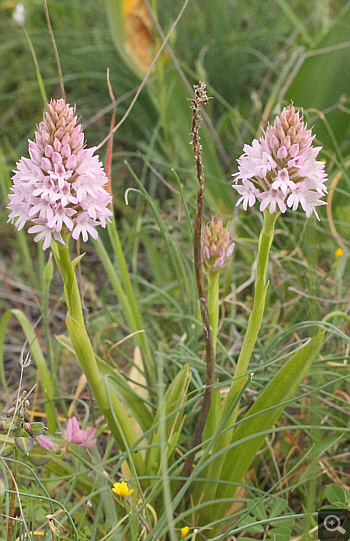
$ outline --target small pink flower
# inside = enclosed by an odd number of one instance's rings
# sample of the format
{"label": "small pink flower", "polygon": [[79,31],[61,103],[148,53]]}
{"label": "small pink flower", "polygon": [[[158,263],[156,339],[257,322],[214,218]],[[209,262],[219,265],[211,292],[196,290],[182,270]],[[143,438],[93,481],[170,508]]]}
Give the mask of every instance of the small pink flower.
{"label": "small pink flower", "polygon": [[260,192],[259,191],[252,182],[247,179],[242,179],[242,185],[235,186],[236,189],[241,196],[237,203],[238,206],[242,201],[244,210],[247,210],[248,204],[250,208],[254,205],[257,197]]}
{"label": "small pink flower", "polygon": [[[67,448],[70,443],[73,443],[79,445],[84,448],[88,449],[95,445],[96,445],[97,440],[95,436],[97,432],[97,428],[91,428],[87,430],[81,430],[78,421],[76,417],[71,417],[73,418],[68,419],[66,429],[63,430],[65,435],[66,443],[65,447]],[[43,447],[51,450],[56,448],[59,446],[57,444],[53,443],[51,439],[44,435],[35,437],[39,444]]]}
{"label": "small pink flower", "polygon": [[80,445],[85,448],[89,448],[95,445],[97,441],[95,437],[97,430],[96,428],[92,428],[85,431],[85,430],[80,429],[78,421],[76,417],[73,417],[67,420],[67,427],[64,431],[67,441],[73,443]]}
{"label": "small pink flower", "polygon": [[44,435],[38,435],[40,436],[36,436],[36,439],[40,445],[41,446],[44,448],[51,450],[57,448],[57,445],[48,437]]}
{"label": "small pink flower", "polygon": [[236,204],[243,203],[244,210],[254,205],[256,200],[260,201],[260,211],[268,208],[270,213],[280,212],[285,213],[288,207],[297,210],[300,205],[308,217],[314,212],[318,219],[316,207],[327,203],[321,199],[327,190],[324,184],[327,180],[327,176],[324,170],[324,162],[315,160],[322,147],[312,147],[313,137],[311,129],[307,130],[301,115],[296,111],[293,104],[283,110],[280,117],[276,116],[273,126],[269,125],[266,130],[264,137],[253,141],[251,146],[244,144],[244,154],[237,160],[239,172],[234,175],[235,179],[233,186],[240,196]]}
{"label": "small pink flower", "polygon": [[96,432],[97,434],[97,429],[95,428],[91,428],[85,431],[85,438],[81,445],[84,448],[90,448],[97,444],[97,439],[95,436]]}
{"label": "small pink flower", "polygon": [[80,429],[78,421],[76,417],[73,417],[67,420],[67,427],[68,428],[64,429],[64,433],[68,442],[70,442],[78,444],[78,445],[82,444],[86,437],[85,433],[84,431]]}
{"label": "small pink flower", "polygon": [[77,125],[77,119],[74,109],[61,100],[51,100],[35,135],[35,141],[29,141],[29,151],[30,159],[22,157],[17,164],[17,169],[14,173],[12,191],[8,208],[12,211],[8,217],[12,224],[17,217],[15,226],[20,230],[28,220],[35,225],[29,229],[29,233],[40,233],[33,239],[37,242],[44,239],[44,251],[50,246],[52,238],[64,244],[61,232],[70,230],[74,239],[78,239],[81,233],[84,241],[88,241],[88,233],[95,239],[99,236],[95,228],[100,225],[104,228],[112,213],[108,207],[112,199],[105,187],[108,180],[98,156],[93,156],[96,148],[84,149],[84,136],[81,125]]}

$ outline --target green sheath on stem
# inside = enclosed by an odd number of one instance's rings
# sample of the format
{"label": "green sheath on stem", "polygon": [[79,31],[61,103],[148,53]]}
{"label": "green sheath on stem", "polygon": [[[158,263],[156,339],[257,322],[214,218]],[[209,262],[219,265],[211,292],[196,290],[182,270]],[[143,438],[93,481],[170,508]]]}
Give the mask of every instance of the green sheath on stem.
{"label": "green sheath on stem", "polygon": [[270,214],[269,210],[265,210],[264,215],[264,221],[263,228],[260,234],[259,240],[255,284],[255,288],[253,308],[248,321],[248,325],[240,354],[238,359],[234,377],[236,379],[246,375],[249,363],[258,335],[260,329],[265,306],[265,301],[267,289],[266,278],[269,258],[269,254],[274,235],[274,228],[278,213]]}
{"label": "green sheath on stem", "polygon": [[218,328],[219,310],[219,282],[220,272],[216,272],[216,273],[208,275],[208,296],[207,298],[210,321],[212,329],[212,335],[214,355],[216,354],[216,348]]}
{"label": "green sheath on stem", "polygon": [[[100,374],[93,349],[85,327],[80,294],[75,273],[77,259],[71,262],[68,247],[69,237],[65,237],[66,246],[59,243],[52,242],[51,246],[58,267],[64,282],[64,289],[66,302],[69,312],[66,318],[66,323],[78,361],[86,377],[92,393],[104,415],[114,438],[122,450],[129,448],[137,441],[126,414],[119,400],[112,400],[113,407],[112,411],[105,383]],[[138,475],[142,475],[144,471],[144,462],[141,453],[132,453],[129,457],[132,461]]]}

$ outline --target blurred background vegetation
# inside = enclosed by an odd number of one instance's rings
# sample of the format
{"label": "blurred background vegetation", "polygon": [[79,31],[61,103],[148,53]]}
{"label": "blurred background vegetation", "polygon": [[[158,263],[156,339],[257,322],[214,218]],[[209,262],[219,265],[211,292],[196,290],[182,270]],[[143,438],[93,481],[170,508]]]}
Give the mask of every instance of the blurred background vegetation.
{"label": "blurred background vegetation", "polygon": [[[191,112],[188,101],[192,85],[203,79],[212,98],[203,117],[202,139],[207,187],[207,220],[215,212],[227,219],[236,244],[234,259],[223,275],[218,368],[218,378],[225,381],[231,373],[251,306],[253,280],[251,276],[261,222],[260,213],[235,208],[236,194],[229,185],[244,143],[250,143],[281,108],[292,100],[297,108],[303,108],[308,125],[314,128],[330,180],[332,203],[320,210],[320,221],[290,211],[278,221],[270,268],[270,282],[264,326],[252,368],[260,373],[247,403],[276,368],[273,363],[266,373],[258,371],[273,360],[278,366],[294,337],[306,337],[330,311],[348,310],[349,299],[350,183],[348,173],[350,145],[350,2],[335,0],[246,0],[190,0],[169,41],[170,50],[165,49],[127,118],[114,135],[112,182],[117,225],[154,351],[164,350],[167,377],[172,378],[180,366],[189,360],[194,374],[192,386],[200,389],[204,367],[200,337],[193,323],[198,316],[192,265],[191,229],[185,215],[193,219],[197,186],[190,138]],[[97,145],[108,136],[113,108],[107,86],[107,68],[117,103],[117,123],[127,110],[147,69],[130,45],[133,34],[155,53],[161,45],[162,37],[136,1],[49,0],[48,5],[61,62],[68,103],[76,104],[89,145]],[[0,91],[1,261],[0,310],[18,307],[35,323],[42,313],[42,273],[45,258],[32,239],[19,235],[7,221],[7,196],[11,172],[20,156],[27,155],[27,140],[33,138],[34,126],[41,120],[43,105],[32,56],[22,29],[11,18],[17,2],[0,0]],[[281,440],[276,458],[295,457],[322,438],[314,428],[325,418],[337,428],[347,426],[349,395],[345,386],[330,383],[348,372],[349,344],[345,319],[337,316],[331,320],[340,329],[331,333],[318,363],[305,387],[316,395],[314,401],[303,403],[289,413],[288,423],[309,424],[310,430]],[[110,347],[130,333],[92,243],[84,246],[83,282],[90,329],[98,355],[122,367],[133,360],[133,348],[130,339],[112,352]],[[27,30],[36,53],[48,98],[61,98],[56,64],[41,0],[28,0],[25,4]],[[306,508],[306,494],[320,505],[322,488],[327,479],[312,461],[309,473],[295,483],[296,492],[289,504],[297,511]],[[16,321],[11,323],[8,333],[5,358],[9,387],[16,385],[15,361],[24,341]],[[68,373],[72,357],[53,339],[51,357],[61,374],[62,393],[74,390],[75,371]],[[149,2],[162,30],[166,36],[181,8],[182,1]],[[60,280],[52,282],[49,303],[54,312],[50,321],[51,334],[63,332],[64,310]],[[271,457],[260,463],[254,474],[263,489],[277,479]],[[123,160],[131,165],[154,202],[154,210],[140,193],[129,193],[127,206],[124,199],[125,190],[138,187]],[[346,433],[329,455],[349,453]],[[172,241],[172,255],[159,225],[163,219]],[[44,344],[44,331],[40,322],[35,330]],[[344,472],[343,457],[331,466]],[[329,383],[326,396],[318,391],[319,385]],[[98,150],[105,161],[106,144]],[[101,232],[108,249],[112,251],[106,234]],[[132,16],[136,26],[126,26]],[[344,255],[334,255],[340,245]]]}

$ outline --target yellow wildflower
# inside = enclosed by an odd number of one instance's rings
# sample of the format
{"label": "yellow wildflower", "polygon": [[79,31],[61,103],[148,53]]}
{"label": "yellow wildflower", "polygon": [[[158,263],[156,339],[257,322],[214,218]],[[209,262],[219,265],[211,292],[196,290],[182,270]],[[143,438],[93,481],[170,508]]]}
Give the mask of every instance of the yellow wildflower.
{"label": "yellow wildflower", "polygon": [[189,530],[189,527],[187,526],[182,528],[181,529],[181,533],[182,537],[184,537],[188,534]]}
{"label": "yellow wildflower", "polygon": [[343,254],[343,250],[340,248],[339,248],[335,251],[335,255],[338,257],[341,257]]}
{"label": "yellow wildflower", "polygon": [[129,489],[127,483],[124,481],[120,482],[118,482],[113,485],[112,491],[118,495],[124,497],[128,496],[134,491],[133,489]]}

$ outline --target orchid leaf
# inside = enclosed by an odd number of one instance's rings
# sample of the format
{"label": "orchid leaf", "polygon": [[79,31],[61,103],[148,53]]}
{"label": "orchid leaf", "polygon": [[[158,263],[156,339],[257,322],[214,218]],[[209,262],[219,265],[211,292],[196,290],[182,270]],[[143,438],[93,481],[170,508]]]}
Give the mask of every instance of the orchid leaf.
{"label": "orchid leaf", "polygon": [[[293,398],[299,386],[306,376],[314,360],[319,356],[319,352],[323,342],[324,332],[321,332],[296,351],[289,360],[277,373],[248,411],[243,421],[239,423],[235,430],[231,444],[232,448],[228,450],[221,474],[220,481],[227,482],[217,487],[217,495],[220,499],[233,497],[238,485],[242,481],[257,453],[266,438],[266,431],[271,430],[283,411],[287,402]],[[224,514],[226,504],[218,504],[210,518],[214,519]]]}
{"label": "orchid leaf", "polygon": [[[349,60],[350,46],[349,42],[350,24],[350,4],[349,1],[326,35],[317,44],[315,49],[304,54],[302,65],[285,95],[287,101],[293,100],[295,106],[314,111],[323,112],[339,146],[345,141],[349,134],[349,117],[347,109],[341,105],[345,97],[350,95],[350,79]],[[334,147],[334,142],[323,120],[321,115],[313,116],[312,123],[319,140],[328,147]]]}
{"label": "orchid leaf", "polygon": [[[168,459],[176,444],[180,434],[183,421],[183,410],[178,411],[186,400],[186,395],[191,375],[188,364],[186,364],[173,380],[163,398],[163,404],[160,404],[154,422],[154,426],[158,426],[153,436],[152,445],[148,448],[145,462],[148,475],[157,474],[160,467],[160,452],[162,432],[160,422],[165,422],[165,436],[167,444],[167,456]],[[163,412],[164,417],[162,418],[161,412]]]}
{"label": "orchid leaf", "polygon": [[[128,382],[121,372],[116,369],[111,367],[96,355],[96,359],[99,371],[102,377],[110,376],[108,380],[109,387],[128,408],[139,424],[144,432],[150,428],[153,422],[153,418],[152,414],[147,407],[144,402],[130,387]],[[74,354],[75,352],[71,340],[67,335],[56,335],[56,340]]]}

